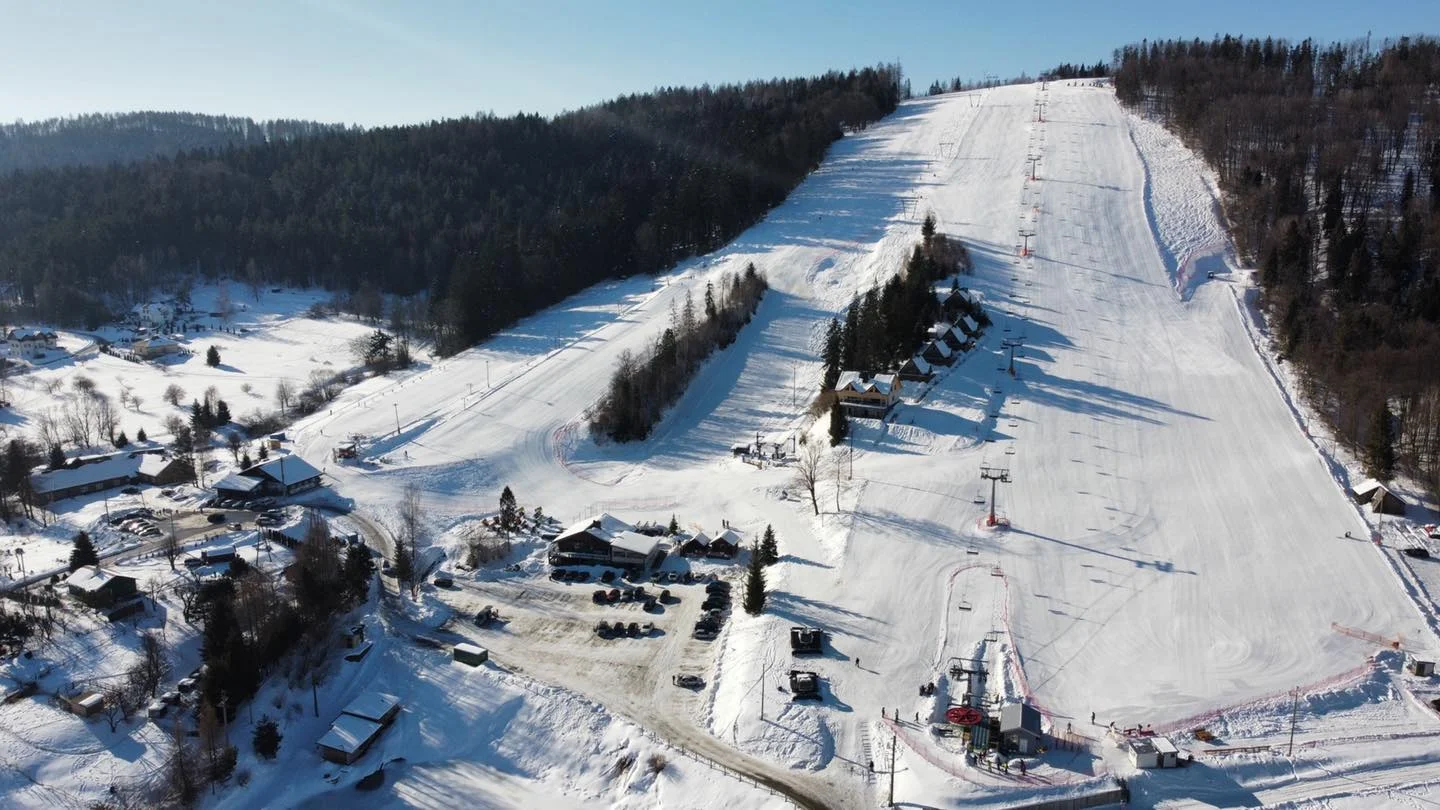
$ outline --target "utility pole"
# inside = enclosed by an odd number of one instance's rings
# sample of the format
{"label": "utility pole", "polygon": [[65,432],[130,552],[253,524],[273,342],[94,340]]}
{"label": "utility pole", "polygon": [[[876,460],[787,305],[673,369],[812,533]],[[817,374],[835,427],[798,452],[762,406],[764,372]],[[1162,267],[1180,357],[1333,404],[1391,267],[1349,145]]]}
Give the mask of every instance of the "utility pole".
{"label": "utility pole", "polygon": [[1292,692],[1292,714],[1287,757],[1293,756],[1294,737],[1298,710],[1298,698],[1300,690],[1297,686]]}
{"label": "utility pole", "polygon": [[991,481],[991,492],[989,513],[986,526],[997,526],[997,521],[995,513],[996,495],[996,486],[998,482],[1010,483],[1009,470],[1004,468],[994,468],[982,465],[981,474],[982,479]]}
{"label": "utility pole", "polygon": [[397,438],[400,433],[400,425],[398,417],[398,403],[392,403],[394,409],[396,428],[395,430]]}
{"label": "utility pole", "polygon": [[889,787],[888,806],[893,807],[895,803],[894,798],[894,784],[896,765],[896,737],[892,732],[892,739],[889,774]]}
{"label": "utility pole", "polygon": [[486,363],[486,383],[487,389],[491,388],[490,367],[490,362],[487,358]]}
{"label": "utility pole", "polygon": [[848,455],[848,461],[849,467],[847,476],[847,480],[853,480],[853,461],[854,457],[853,444],[853,430],[847,433]]}

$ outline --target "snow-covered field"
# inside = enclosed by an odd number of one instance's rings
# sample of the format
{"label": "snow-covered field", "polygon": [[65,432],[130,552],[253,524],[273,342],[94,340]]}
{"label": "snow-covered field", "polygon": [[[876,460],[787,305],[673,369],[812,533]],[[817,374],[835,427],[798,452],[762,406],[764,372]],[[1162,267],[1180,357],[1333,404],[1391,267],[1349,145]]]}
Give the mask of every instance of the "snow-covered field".
{"label": "snow-covered field", "polygon": [[[1440,686],[1401,674],[1399,658],[1356,636],[1402,637],[1407,650],[1437,651],[1429,591],[1371,542],[1364,516],[1348,501],[1248,329],[1248,281],[1231,260],[1204,165],[1161,129],[1125,114],[1105,88],[1051,83],[913,100],[872,129],[845,138],[791,198],[726,248],[661,275],[602,284],[527,320],[492,341],[413,374],[362,384],[293,430],[297,446],[365,516],[389,523],[404,484],[419,486],[435,534],[494,511],[501,486],[566,522],[605,509],[627,519],[718,526],[723,519],[754,537],[773,524],[781,550],[765,615],[735,615],[714,643],[665,637],[602,648],[588,642],[588,590],[550,586],[533,555],[518,573],[477,575],[437,598],[464,612],[491,601],[516,610],[513,630],[453,629],[495,648],[500,671],[471,671],[398,643],[329,686],[328,706],[369,685],[404,692],[409,709],[396,733],[332,785],[310,744],[324,724],[298,721],[286,732],[292,767],[256,766],[251,788],[226,794],[228,806],[312,806],[338,799],[372,804],[604,807],[764,806],[768,796],[680,754],[669,777],[607,776],[619,751],[666,750],[657,737],[833,808],[874,806],[886,793],[891,741],[897,739],[896,799],[931,807],[1007,806],[1026,796],[1088,791],[1131,769],[1108,744],[1047,753],[1022,777],[972,767],[927,728],[959,691],[945,675],[952,657],[989,661],[991,692],[1039,704],[1052,731],[1099,740],[1108,724],[1173,730],[1199,760],[1194,768],[1137,776],[1135,791],[1144,804],[1384,806],[1425,798],[1439,776],[1430,755],[1440,718],[1424,703]],[[730,457],[731,445],[799,424],[821,373],[816,355],[825,324],[858,292],[899,269],[927,212],[971,249],[976,271],[965,282],[982,295],[995,322],[975,352],[929,387],[917,387],[886,423],[854,422],[854,452],[820,485],[821,516],[812,515],[783,465],[757,469]],[[583,427],[620,354],[651,342],[689,292],[753,260],[773,286],[738,342],[712,358],[648,442],[597,447]],[[827,629],[827,654],[797,667],[820,673],[825,701],[799,705],[778,691],[792,667],[786,629],[802,622]],[[1295,686],[1302,694],[1295,754],[1213,755],[1184,734],[1203,724],[1230,746],[1282,745]],[[386,790],[364,799],[347,785],[394,755],[407,757]],[[997,500],[1007,528],[987,529],[983,466],[1009,470]],[[331,449],[355,433],[369,437],[356,464],[330,463]],[[699,697],[668,686],[669,670],[684,667],[708,680]],[[1024,339],[1009,377],[1004,339]]]}

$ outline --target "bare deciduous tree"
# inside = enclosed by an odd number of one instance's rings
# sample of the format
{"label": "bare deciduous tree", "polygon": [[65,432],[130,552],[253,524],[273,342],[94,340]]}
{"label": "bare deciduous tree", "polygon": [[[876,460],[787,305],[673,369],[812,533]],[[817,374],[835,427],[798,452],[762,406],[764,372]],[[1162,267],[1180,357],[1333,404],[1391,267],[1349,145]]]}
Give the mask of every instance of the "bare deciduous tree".
{"label": "bare deciduous tree", "polygon": [[823,443],[816,441],[807,441],[797,456],[794,475],[794,481],[808,493],[815,515],[819,514],[817,494],[817,488],[826,471]]}
{"label": "bare deciduous tree", "polygon": [[186,397],[186,392],[179,385],[172,383],[166,387],[162,395],[162,399],[177,408]]}
{"label": "bare deciduous tree", "polygon": [[275,390],[275,396],[276,402],[283,416],[293,402],[295,394],[294,385],[289,379],[283,378],[277,382]]}

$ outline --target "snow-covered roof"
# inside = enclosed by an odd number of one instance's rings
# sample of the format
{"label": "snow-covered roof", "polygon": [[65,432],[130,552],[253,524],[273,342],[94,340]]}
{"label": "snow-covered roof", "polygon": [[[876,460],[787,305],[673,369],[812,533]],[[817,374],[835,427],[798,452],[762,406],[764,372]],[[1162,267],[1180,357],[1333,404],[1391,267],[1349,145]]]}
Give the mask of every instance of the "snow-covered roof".
{"label": "snow-covered roof", "polygon": [[317,741],[317,745],[347,753],[353,753],[366,745],[378,735],[383,727],[378,723],[359,717],[343,713],[332,724],[329,730]]}
{"label": "snow-covered roof", "polygon": [[463,642],[455,645],[453,649],[463,654],[476,655],[483,655],[488,653],[485,649],[468,643]]}
{"label": "snow-covered roof", "polygon": [[1368,497],[1374,494],[1377,490],[1382,489],[1389,490],[1380,482],[1373,479],[1366,479],[1352,487],[1352,491],[1359,497]]}
{"label": "snow-covered roof", "polygon": [[95,566],[83,566],[72,573],[67,581],[69,587],[89,593],[94,593],[100,591],[110,582],[121,575],[106,571]]}
{"label": "snow-covered roof", "polygon": [[144,454],[138,453],[122,453],[99,457],[73,468],[68,467],[39,473],[32,476],[31,486],[35,492],[44,494],[110,480],[131,478],[138,473]]}
{"label": "snow-covered roof", "polygon": [[926,361],[921,355],[917,355],[912,357],[909,362],[914,365],[918,372],[924,374],[930,373],[932,369],[928,361]]}
{"label": "snow-covered roof", "polygon": [[727,527],[716,538],[717,541],[723,541],[735,546],[739,546],[743,539],[739,533],[732,529]]}
{"label": "snow-covered roof", "polygon": [[564,530],[557,538],[564,538],[583,532],[587,532],[600,539],[613,543],[613,537],[620,532],[633,532],[634,526],[607,513],[601,514],[575,523]]}
{"label": "snow-covered roof", "polygon": [[979,331],[979,325],[968,315],[966,315],[961,318],[961,323],[965,329],[972,333]]}
{"label": "snow-covered roof", "polygon": [[858,392],[877,393],[889,396],[895,387],[898,379],[894,374],[878,374],[868,380],[864,380],[859,372],[853,371],[843,371],[837,381],[836,390],[843,390],[847,389]]}
{"label": "snow-covered roof", "polygon": [[1153,738],[1153,744],[1156,751],[1161,754],[1178,753],[1178,748],[1166,737],[1157,736]]}
{"label": "snow-covered roof", "polygon": [[141,459],[137,470],[139,474],[152,477],[161,474],[170,465],[172,460],[159,454],[152,453],[144,455]]}
{"label": "snow-covered roof", "polygon": [[11,330],[7,336],[7,340],[18,341],[51,340],[57,339],[55,333],[44,330],[22,328]]}
{"label": "snow-covered roof", "polygon": [[940,355],[943,358],[948,358],[953,354],[953,350],[944,342],[941,340],[936,340],[928,344],[926,349],[933,347]]}
{"label": "snow-covered roof", "polygon": [[250,492],[262,483],[258,479],[243,476],[238,474],[231,474],[213,484],[214,489],[219,490],[243,492]]}
{"label": "snow-covered roof", "polygon": [[640,534],[632,531],[619,531],[612,534],[609,541],[613,547],[648,557],[660,542],[659,538]]}
{"label": "snow-covered roof", "polygon": [[96,708],[103,704],[104,699],[102,694],[95,692],[91,692],[75,700],[74,703],[87,709]]}
{"label": "snow-covered roof", "polygon": [[294,455],[284,455],[256,465],[246,470],[241,474],[249,476],[253,473],[263,474],[275,480],[288,485],[320,476],[321,472],[303,459]]}
{"label": "snow-covered roof", "polygon": [[374,721],[380,721],[400,702],[398,696],[377,692],[367,692],[352,700],[342,711],[342,716],[348,715]]}
{"label": "snow-covered roof", "polygon": [[143,344],[150,348],[178,347],[179,343],[171,338],[162,335],[146,338],[136,341],[134,345],[138,345]]}
{"label": "snow-covered roof", "polygon": [[766,444],[777,445],[785,444],[790,441],[793,435],[793,431],[788,429],[787,430],[773,431],[762,436],[762,443]]}

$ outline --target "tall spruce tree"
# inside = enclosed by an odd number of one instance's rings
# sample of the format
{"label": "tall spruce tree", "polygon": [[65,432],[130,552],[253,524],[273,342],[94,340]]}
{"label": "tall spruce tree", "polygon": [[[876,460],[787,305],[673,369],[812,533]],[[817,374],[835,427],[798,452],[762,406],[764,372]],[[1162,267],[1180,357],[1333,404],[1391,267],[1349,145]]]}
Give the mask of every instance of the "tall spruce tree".
{"label": "tall spruce tree", "polygon": [[508,534],[519,530],[521,521],[517,501],[512,491],[507,484],[500,495],[499,504],[500,509],[498,517],[499,527],[501,531]]}
{"label": "tall spruce tree", "polygon": [[1373,416],[1365,447],[1365,465],[1367,474],[1376,480],[1387,482],[1394,477],[1396,462],[1393,417],[1386,403],[1382,401]]}
{"label": "tall spruce tree", "polygon": [[763,556],[760,548],[752,547],[746,578],[744,599],[742,605],[746,613],[752,615],[757,615],[763,611],[767,595]]}
{"label": "tall spruce tree", "polygon": [[849,434],[850,428],[848,420],[840,400],[837,398],[831,401],[829,430],[830,446],[835,446],[845,441]]}
{"label": "tall spruce tree", "polygon": [[99,561],[98,554],[87,532],[81,531],[76,536],[73,541],[72,551],[69,560],[69,568],[72,572],[84,566],[98,565]]}
{"label": "tall spruce tree", "polygon": [[827,390],[833,389],[841,372],[843,343],[842,327],[838,319],[832,318],[829,323],[826,334],[823,358],[824,368],[823,388]]}
{"label": "tall spruce tree", "polygon": [[772,565],[779,561],[778,546],[772,525],[767,524],[760,545],[760,553],[763,559],[763,564],[767,566]]}

